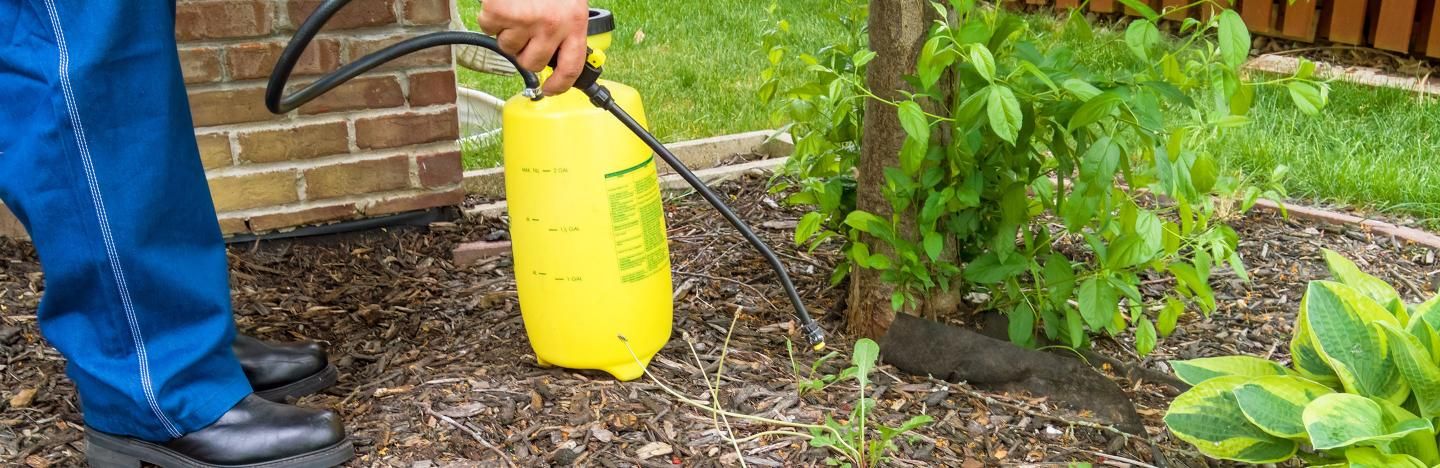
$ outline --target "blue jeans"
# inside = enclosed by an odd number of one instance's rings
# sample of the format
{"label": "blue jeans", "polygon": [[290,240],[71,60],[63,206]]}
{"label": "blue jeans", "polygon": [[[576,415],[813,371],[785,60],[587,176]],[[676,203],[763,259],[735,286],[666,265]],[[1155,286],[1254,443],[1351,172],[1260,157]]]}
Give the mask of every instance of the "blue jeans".
{"label": "blue jeans", "polygon": [[77,387],[88,427],[97,431],[158,441],[168,440],[211,424],[252,391],[230,348],[235,332],[231,311],[225,250],[198,153],[174,38],[175,0],[0,0],[0,197],[26,226],[44,267],[46,290],[37,314],[41,332],[68,360],[67,372]]}

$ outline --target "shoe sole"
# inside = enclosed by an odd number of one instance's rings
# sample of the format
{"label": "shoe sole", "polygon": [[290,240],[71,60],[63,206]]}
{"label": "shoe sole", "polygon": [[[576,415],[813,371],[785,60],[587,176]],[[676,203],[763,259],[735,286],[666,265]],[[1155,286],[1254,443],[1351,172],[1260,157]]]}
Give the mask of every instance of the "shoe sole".
{"label": "shoe sole", "polygon": [[290,400],[317,393],[335,384],[338,380],[338,371],[334,365],[327,365],[324,369],[310,376],[283,386],[263,391],[255,391],[256,395],[267,400],[284,403]]}
{"label": "shoe sole", "polygon": [[354,457],[354,447],[348,438],[332,446],[318,450],[277,460],[251,464],[233,465],[212,464],[199,461],[159,445],[141,440],[122,438],[87,430],[86,441],[86,457],[88,465],[93,468],[140,468],[143,463],[156,465],[162,468],[329,468],[341,465]]}

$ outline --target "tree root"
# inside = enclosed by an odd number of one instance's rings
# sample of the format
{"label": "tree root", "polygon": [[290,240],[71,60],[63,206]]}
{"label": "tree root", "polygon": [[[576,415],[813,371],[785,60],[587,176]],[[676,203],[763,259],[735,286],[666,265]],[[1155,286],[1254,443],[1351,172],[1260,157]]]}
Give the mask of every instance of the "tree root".
{"label": "tree root", "polygon": [[904,314],[898,315],[880,341],[883,361],[907,373],[932,376],[951,382],[964,382],[986,389],[1011,392],[1024,392],[1062,402],[1083,412],[1088,411],[1100,423],[1131,434],[1145,435],[1143,423],[1128,396],[1112,381],[1078,360],[1066,358],[1050,353],[1030,350],[968,330]]}

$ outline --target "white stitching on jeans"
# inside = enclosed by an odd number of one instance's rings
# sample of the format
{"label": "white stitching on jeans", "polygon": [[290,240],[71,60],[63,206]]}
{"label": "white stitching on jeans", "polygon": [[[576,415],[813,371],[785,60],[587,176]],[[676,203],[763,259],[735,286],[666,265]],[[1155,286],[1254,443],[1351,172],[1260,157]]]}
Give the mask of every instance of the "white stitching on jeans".
{"label": "white stitching on jeans", "polygon": [[110,226],[95,174],[83,127],[73,95],[69,77],[69,60],[63,28],[60,23],[54,0],[45,0],[59,50],[59,76],[71,123],[75,128],[77,141],[92,201],[96,207],[96,213],[105,247],[133,340],[135,344],[138,358],[142,389],[151,409],[170,435],[177,438],[183,435],[163,413],[155,396],[149,370],[147,353],[124,274],[113,239]]}

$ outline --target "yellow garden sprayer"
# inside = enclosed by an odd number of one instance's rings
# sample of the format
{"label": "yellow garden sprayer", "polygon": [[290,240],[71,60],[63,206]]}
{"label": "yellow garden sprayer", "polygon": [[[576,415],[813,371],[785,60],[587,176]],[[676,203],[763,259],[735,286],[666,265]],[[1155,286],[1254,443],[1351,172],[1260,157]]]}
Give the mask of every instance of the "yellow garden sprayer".
{"label": "yellow garden sprayer", "polygon": [[[605,10],[591,10],[590,50],[583,70],[571,90],[553,97],[542,96],[539,76],[520,67],[515,58],[501,51],[494,37],[467,31],[436,32],[408,39],[358,59],[285,97],[286,84],[303,51],[324,25],[349,0],[327,0],[299,28],[283,52],[269,80],[265,101],[270,111],[281,115],[384,63],[426,48],[449,45],[473,45],[494,51],[515,66],[526,88],[505,104],[502,117],[502,143],[510,227],[519,302],[528,337],[540,364],[577,369],[601,369],[624,381],[641,377],[644,366],[670,339],[673,318],[672,287],[668,244],[654,154],[666,162],[748,240],[773,268],[793,306],[806,340],[817,350],[824,347],[824,332],[807,312],[792,281],[775,253],[709,188],[647,130],[639,93],[629,86],[600,79],[614,19]],[[631,350],[643,361],[638,366]]]}

